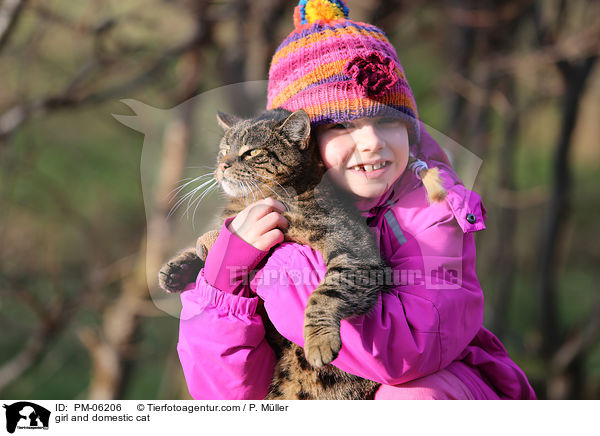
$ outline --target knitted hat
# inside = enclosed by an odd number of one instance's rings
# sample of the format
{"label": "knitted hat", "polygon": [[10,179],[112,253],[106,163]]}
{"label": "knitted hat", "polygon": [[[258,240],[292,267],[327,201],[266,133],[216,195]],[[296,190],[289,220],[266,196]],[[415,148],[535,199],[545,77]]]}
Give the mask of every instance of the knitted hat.
{"label": "knitted hat", "polygon": [[313,127],[323,124],[345,122],[365,117],[384,116],[400,117],[407,123],[410,144],[418,144],[420,140],[417,107],[395,50],[381,29],[372,25],[348,20],[349,10],[341,0],[301,0],[294,12],[295,29],[281,44],[272,58],[269,74],[267,109],[282,108],[292,111],[303,109],[309,114]]}

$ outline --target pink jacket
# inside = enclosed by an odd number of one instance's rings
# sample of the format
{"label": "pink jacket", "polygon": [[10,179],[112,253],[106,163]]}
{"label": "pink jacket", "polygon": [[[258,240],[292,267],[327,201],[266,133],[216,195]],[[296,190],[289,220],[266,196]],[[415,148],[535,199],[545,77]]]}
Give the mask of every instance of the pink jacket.
{"label": "pink jacket", "polygon": [[[371,209],[363,213],[375,233],[381,253],[394,270],[394,289],[380,297],[376,306],[368,315],[341,321],[342,349],[333,364],[342,370],[390,386],[397,385],[428,375],[445,368],[461,380],[476,398],[534,399],[535,395],[524,374],[511,360],[499,340],[483,326],[483,294],[475,272],[475,246],[473,232],[484,229],[485,210],[478,195],[466,189],[450,169],[445,156],[429,136],[425,134],[420,157],[441,168],[448,196],[443,203],[428,205],[424,189],[412,171],[407,170],[392,189]],[[269,386],[275,363],[274,353],[266,341],[262,321],[257,309],[262,302],[271,321],[282,335],[301,346],[303,342],[302,327],[307,299],[324,275],[325,266],[320,253],[308,247],[292,243],[284,243],[274,248],[269,256],[231,234],[224,225],[220,235],[195,283],[189,285],[181,295],[182,305],[178,351],[190,393],[195,399],[264,399]],[[258,272],[250,282],[244,281],[244,267],[252,269],[259,266]]]}

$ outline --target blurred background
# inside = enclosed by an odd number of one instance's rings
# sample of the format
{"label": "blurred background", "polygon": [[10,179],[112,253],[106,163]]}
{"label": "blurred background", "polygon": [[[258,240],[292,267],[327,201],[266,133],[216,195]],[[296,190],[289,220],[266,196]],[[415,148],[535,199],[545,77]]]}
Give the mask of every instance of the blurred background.
{"label": "blurred background", "polygon": [[[165,200],[186,172],[185,162],[195,143],[193,104],[179,105],[195,96],[226,85],[266,79],[270,56],[292,28],[293,0],[84,0],[0,0],[0,332],[0,397],[16,399],[189,399],[176,353],[178,319],[155,305],[146,273],[188,242],[173,247],[167,216],[172,205]],[[514,360],[524,369],[541,399],[600,399],[600,240],[596,226],[600,215],[600,61],[600,2],[589,0],[455,0],[437,1],[347,0],[352,19],[373,23],[384,29],[396,47],[416,97],[421,119],[479,157],[483,162],[474,185],[488,210],[487,230],[478,234],[478,272],[486,297],[485,323],[503,342]],[[161,157],[153,202],[143,196],[140,169],[144,135],[119,123],[111,114],[133,115],[120,99],[135,99],[155,108],[174,109],[157,136]]]}

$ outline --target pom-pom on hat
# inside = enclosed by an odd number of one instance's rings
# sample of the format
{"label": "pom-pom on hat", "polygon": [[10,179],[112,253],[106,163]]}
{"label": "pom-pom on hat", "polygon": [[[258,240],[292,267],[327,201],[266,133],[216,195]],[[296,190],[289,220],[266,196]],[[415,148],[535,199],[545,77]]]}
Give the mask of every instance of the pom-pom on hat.
{"label": "pom-pom on hat", "polygon": [[324,124],[345,122],[366,117],[385,116],[400,117],[407,123],[410,145],[418,144],[420,140],[417,107],[396,52],[382,30],[372,25],[350,20],[348,7],[340,0],[301,0],[293,13],[295,29],[281,44],[272,58],[269,74],[268,97],[267,109],[282,108],[292,111],[303,109],[309,114],[313,126]]}

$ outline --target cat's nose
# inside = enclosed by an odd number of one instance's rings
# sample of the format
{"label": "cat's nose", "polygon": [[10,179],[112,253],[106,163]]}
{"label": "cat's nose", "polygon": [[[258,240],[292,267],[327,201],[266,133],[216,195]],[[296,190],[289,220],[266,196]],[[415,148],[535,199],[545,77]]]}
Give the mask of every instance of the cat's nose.
{"label": "cat's nose", "polygon": [[221,162],[218,167],[220,170],[220,171],[224,172],[227,168],[232,167],[230,166],[232,165],[227,162]]}

